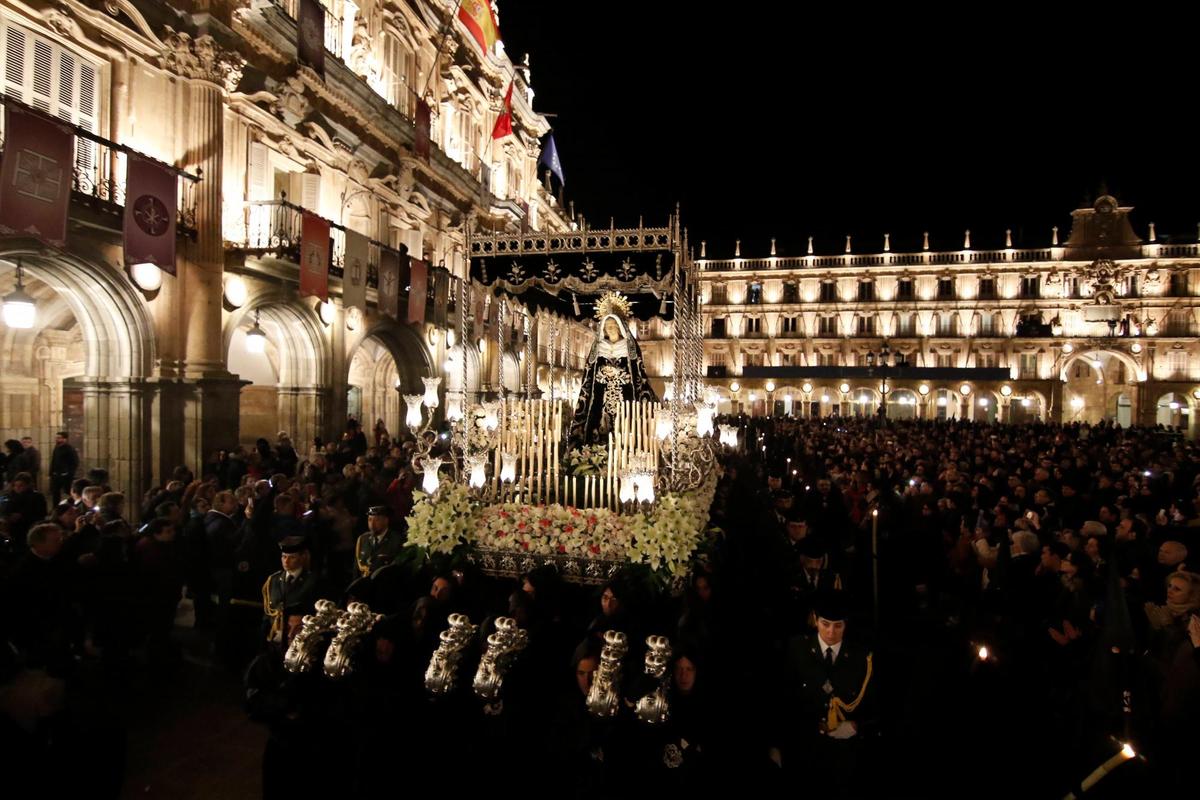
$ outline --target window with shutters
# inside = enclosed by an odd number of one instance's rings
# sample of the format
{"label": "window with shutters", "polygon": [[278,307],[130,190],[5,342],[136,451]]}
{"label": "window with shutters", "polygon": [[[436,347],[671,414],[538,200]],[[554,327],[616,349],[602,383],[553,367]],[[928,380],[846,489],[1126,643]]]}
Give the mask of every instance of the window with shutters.
{"label": "window with shutters", "polygon": [[936,365],[940,368],[950,368],[954,366],[953,362],[954,354],[944,353],[939,353],[936,357]]}
{"label": "window with shutters", "polygon": [[938,299],[955,299],[955,293],[954,280],[951,278],[939,278],[937,288],[937,295]]}
{"label": "window with shutters", "polygon": [[859,316],[857,319],[857,331],[859,335],[875,335],[875,316]]}
{"label": "window with shutters", "polygon": [[708,366],[723,367],[727,365],[727,357],[725,352],[713,352],[708,354],[707,358]]}
{"label": "window with shutters", "polygon": [[819,354],[818,355],[818,365],[828,367],[838,365],[838,359],[837,354],[824,352]]}
{"label": "window with shutters", "polygon": [[936,315],[936,330],[938,336],[957,336],[957,315],[952,313],[943,313]]}
{"label": "window with shutters", "polygon": [[823,281],[820,286],[820,302],[827,303],[837,302],[836,284],[832,281]]}
{"label": "window with shutters", "polygon": [[1170,350],[1168,359],[1169,377],[1175,379],[1184,379],[1188,376],[1189,356],[1188,352],[1184,350]]}
{"label": "window with shutters", "polygon": [[821,316],[818,322],[818,336],[837,336],[837,318],[834,316]]}
{"label": "window with shutters", "polygon": [[897,283],[897,300],[907,301],[913,299],[914,295],[914,281],[910,278],[900,278]]}
{"label": "window with shutters", "polygon": [[379,89],[382,96],[391,104],[407,115],[411,115],[410,63],[413,55],[396,34],[385,31],[382,35],[382,43],[383,59]]}
{"label": "window with shutters", "polygon": [[1036,379],[1038,375],[1037,364],[1037,353],[1021,353],[1019,356],[1018,366],[1020,379]]}
{"label": "window with shutters", "polygon": [[1036,276],[1030,276],[1021,278],[1020,297],[1024,299],[1031,299],[1039,297],[1040,293],[1040,279]]}
{"label": "window with shutters", "polygon": [[896,335],[903,337],[910,337],[915,335],[915,314],[909,313],[900,313],[897,319],[897,330]]}
{"label": "window with shutters", "polygon": [[993,322],[993,316],[989,313],[983,313],[979,316],[978,323],[978,327],[977,336],[986,337],[994,336],[995,332]]}
{"label": "window with shutters", "polygon": [[727,304],[727,287],[723,285],[713,285],[711,289],[711,296],[710,303],[720,305]]}
{"label": "window with shutters", "polygon": [[[100,73],[98,65],[69,51],[50,40],[0,17],[3,36],[3,90],[6,95],[60,119],[94,133],[98,132],[99,122]],[[98,181],[97,145],[89,140],[76,139],[76,169],[85,180]]]}
{"label": "window with shutters", "polygon": [[989,300],[993,300],[997,298],[997,294],[996,281],[994,277],[980,279],[979,284],[978,295],[980,299]]}
{"label": "window with shutters", "polygon": [[779,362],[779,366],[786,367],[796,366],[797,365],[795,352],[783,351],[778,354]]}
{"label": "window with shutters", "polygon": [[764,366],[764,353],[747,353],[743,355],[743,365],[746,367],[760,367]]}
{"label": "window with shutters", "polygon": [[980,352],[976,354],[976,367],[981,368],[992,368],[996,366],[996,354],[989,352]]}
{"label": "window with shutters", "polygon": [[875,300],[875,285],[873,281],[860,281],[858,285],[858,300],[862,302],[868,302]]}
{"label": "window with shutters", "polygon": [[796,334],[798,331],[798,317],[784,317],[782,320],[782,334]]}

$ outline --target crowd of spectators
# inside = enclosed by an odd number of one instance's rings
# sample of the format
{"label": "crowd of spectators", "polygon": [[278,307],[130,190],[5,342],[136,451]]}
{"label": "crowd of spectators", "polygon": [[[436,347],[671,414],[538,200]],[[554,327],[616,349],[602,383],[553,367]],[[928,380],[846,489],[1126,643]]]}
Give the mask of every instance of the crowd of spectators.
{"label": "crowd of spectators", "polygon": [[[707,540],[682,591],[672,592],[634,570],[600,587],[579,586],[545,566],[514,580],[484,576],[457,558],[427,560],[404,548],[382,560],[364,556],[359,536],[400,535],[413,502],[415,441],[350,421],[340,438],[299,449],[285,436],[218,453],[197,474],[183,466],[140,498],[125,498],[99,469],[66,480],[59,451],[50,477],[68,496],[48,504],[29,448],[10,440],[0,510],[0,635],[7,642],[0,697],[36,693],[42,705],[4,703],[5,742],[42,764],[54,752],[62,689],[84,662],[120,671],[135,661],[170,670],[177,664],[179,624],[191,625],[211,641],[213,662],[245,676],[247,711],[269,731],[263,769],[266,796],[362,796],[394,788],[400,766],[427,778],[441,774],[464,792],[487,788],[510,768],[560,796],[605,797],[658,789],[704,794],[722,773],[780,790],[801,783],[836,797],[890,791],[1060,797],[1128,742],[1139,755],[1096,790],[1185,789],[1200,709],[1200,576],[1192,569],[1200,543],[1200,448],[1170,430],[1111,426],[742,417],[740,450],[725,453]],[[281,654],[315,599],[362,600],[381,616],[346,681],[284,671]],[[477,702],[468,685],[497,616],[512,616],[530,635],[496,703]],[[478,640],[459,668],[460,690],[434,699],[424,688],[425,669],[452,612],[479,624]],[[623,630],[630,641],[621,711],[609,720],[589,715],[585,701],[608,630]],[[638,720],[631,706],[653,687],[641,669],[646,636],[670,638],[669,721],[653,726]],[[304,579],[305,591],[272,607],[271,575]],[[345,770],[312,769],[333,760]]]}

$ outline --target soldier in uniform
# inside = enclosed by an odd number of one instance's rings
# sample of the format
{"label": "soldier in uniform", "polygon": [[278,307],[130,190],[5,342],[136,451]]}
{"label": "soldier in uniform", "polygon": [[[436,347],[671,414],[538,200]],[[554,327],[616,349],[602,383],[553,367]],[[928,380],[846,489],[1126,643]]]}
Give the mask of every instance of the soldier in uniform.
{"label": "soldier in uniform", "polygon": [[369,576],[381,568],[390,564],[397,558],[405,544],[405,537],[399,532],[391,530],[387,506],[371,506],[368,511],[368,523],[369,531],[358,538],[355,550],[356,563],[361,576]]}
{"label": "soldier in uniform", "polygon": [[310,555],[307,540],[302,537],[292,537],[284,538],[280,543],[282,569],[269,576],[262,589],[263,608],[268,626],[267,638],[269,642],[282,643],[285,635],[294,633],[284,628],[294,619],[299,620],[298,615],[286,616],[285,609],[305,609],[304,613],[309,613],[318,598],[319,586],[318,577],[310,568]]}
{"label": "soldier in uniform", "polygon": [[812,634],[792,638],[789,643],[781,691],[783,716],[776,723],[770,757],[790,772],[795,770],[813,778],[835,796],[854,796],[853,779],[863,771],[858,768],[864,738],[873,733],[874,682],[872,653],[844,638],[847,625],[847,602],[842,592],[826,592],[815,599],[817,630]]}

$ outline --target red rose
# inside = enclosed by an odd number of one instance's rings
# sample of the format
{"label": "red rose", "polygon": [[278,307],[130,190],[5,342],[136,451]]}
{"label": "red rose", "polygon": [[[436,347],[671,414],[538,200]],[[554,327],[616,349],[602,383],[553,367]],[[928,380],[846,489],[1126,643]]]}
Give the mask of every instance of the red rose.
{"label": "red rose", "polygon": [[529,548],[529,542],[524,540],[521,544],[523,550],[528,550]]}
{"label": "red rose", "polygon": [[543,518],[539,521],[541,526],[544,528],[549,527],[552,522],[548,519]]}
{"label": "red rose", "polygon": [[597,523],[597,517],[593,516],[588,516],[588,526],[595,526]]}
{"label": "red rose", "polygon": [[509,514],[506,511],[502,510],[499,512],[501,517],[506,519],[509,518]]}
{"label": "red rose", "polygon": [[507,535],[506,532],[502,531],[498,531],[496,534],[497,538],[503,538]]}
{"label": "red rose", "polygon": [[588,548],[592,554],[597,555],[600,553],[600,549],[598,545],[593,544]]}
{"label": "red rose", "polygon": [[572,507],[571,510],[571,514],[576,517],[580,516],[580,511],[576,508]]}
{"label": "red rose", "polygon": [[526,529],[527,525],[526,521],[522,521],[518,523],[518,529],[522,531]]}
{"label": "red rose", "polygon": [[566,553],[566,547],[561,544],[557,546],[557,551],[560,553]]}
{"label": "red rose", "polygon": [[574,532],[574,527],[569,524],[563,527],[563,533],[569,534]]}

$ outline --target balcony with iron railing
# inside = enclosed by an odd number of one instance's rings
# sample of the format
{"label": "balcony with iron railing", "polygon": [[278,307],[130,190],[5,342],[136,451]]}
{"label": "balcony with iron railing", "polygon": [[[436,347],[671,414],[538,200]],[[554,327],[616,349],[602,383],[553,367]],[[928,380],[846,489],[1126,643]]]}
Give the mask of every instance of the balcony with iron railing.
{"label": "balcony with iron railing", "polygon": [[[333,55],[339,59],[343,58],[343,48],[342,19],[333,12],[325,3],[320,3],[324,11],[325,21],[324,30],[325,48]],[[279,8],[291,19],[298,22],[299,18],[299,0],[270,0],[271,3]]]}
{"label": "balcony with iron railing", "polygon": [[[56,121],[72,129],[74,134],[74,162],[72,170],[71,197],[73,211],[79,212],[84,208],[92,212],[89,221],[115,231],[122,230],[124,213],[128,156],[132,154],[147,159],[157,161],[126,146],[109,140],[83,128],[58,119]],[[202,178],[160,161],[161,167],[177,174],[177,233],[194,237],[196,228],[196,187]],[[0,95],[0,107],[9,104],[29,110],[38,110],[5,95]],[[4,114],[0,109],[0,152],[5,147]]]}
{"label": "balcony with iron railing", "polygon": [[[227,221],[225,248],[252,256],[270,256],[295,265],[298,277],[301,233],[306,209],[281,199],[273,201],[252,201],[245,204],[240,220]],[[330,275],[341,278],[344,266],[347,228],[337,223],[330,222]],[[402,251],[372,239],[368,239],[368,266],[367,287],[377,288],[379,266],[383,253],[390,252],[400,256]],[[448,275],[447,314],[452,316],[455,299],[459,297],[461,279]],[[433,282],[429,284],[428,302],[434,302]],[[399,294],[401,299],[408,297],[407,287],[401,287]]]}

